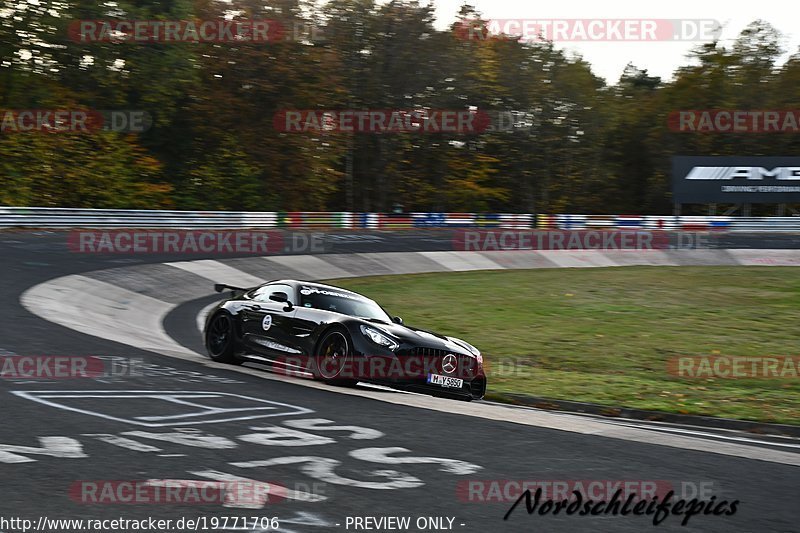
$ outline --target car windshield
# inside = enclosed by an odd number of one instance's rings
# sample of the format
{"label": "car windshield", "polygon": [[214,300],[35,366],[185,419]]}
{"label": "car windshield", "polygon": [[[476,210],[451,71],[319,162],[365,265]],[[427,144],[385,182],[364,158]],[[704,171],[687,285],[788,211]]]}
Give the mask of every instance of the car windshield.
{"label": "car windshield", "polygon": [[317,287],[302,286],[300,290],[301,298],[300,305],[304,307],[336,312],[356,317],[391,322],[391,319],[381,307],[373,301],[352,293]]}

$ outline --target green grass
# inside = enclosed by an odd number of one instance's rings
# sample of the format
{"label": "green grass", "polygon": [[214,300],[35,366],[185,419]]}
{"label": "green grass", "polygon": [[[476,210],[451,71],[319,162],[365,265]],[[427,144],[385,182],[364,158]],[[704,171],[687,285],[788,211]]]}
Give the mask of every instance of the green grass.
{"label": "green grass", "polygon": [[402,316],[407,324],[462,338],[481,349],[489,368],[489,392],[514,392],[552,398],[673,412],[795,424],[800,423],[800,379],[683,379],[667,372],[667,360],[680,355],[734,355],[751,356],[800,355],[800,269],[775,267],[625,267],[588,269],[549,269],[426,274],[333,280],[336,285],[355,290],[379,301],[390,313]]}

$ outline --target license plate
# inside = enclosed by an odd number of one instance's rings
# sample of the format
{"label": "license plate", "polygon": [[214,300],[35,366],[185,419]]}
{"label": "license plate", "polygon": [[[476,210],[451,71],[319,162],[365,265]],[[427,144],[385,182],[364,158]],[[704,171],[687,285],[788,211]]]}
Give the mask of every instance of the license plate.
{"label": "license plate", "polygon": [[452,388],[461,388],[463,385],[463,379],[454,378],[436,374],[429,374],[427,380],[428,383],[445,387]]}

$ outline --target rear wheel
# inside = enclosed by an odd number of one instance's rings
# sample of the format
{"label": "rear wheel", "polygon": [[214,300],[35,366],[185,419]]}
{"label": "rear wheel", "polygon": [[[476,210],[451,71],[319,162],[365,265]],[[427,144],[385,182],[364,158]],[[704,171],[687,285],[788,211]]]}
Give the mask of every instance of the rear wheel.
{"label": "rear wheel", "polygon": [[207,328],[205,336],[205,342],[208,354],[213,361],[231,364],[240,364],[243,362],[235,358],[234,327],[233,318],[228,313],[220,312],[213,317]]}
{"label": "rear wheel", "polygon": [[324,334],[318,346],[318,351],[314,354],[315,368],[314,375],[316,379],[332,384],[347,386],[354,385],[358,382],[349,375],[353,372],[352,364],[348,364],[352,358],[352,344],[346,332],[339,329],[333,329]]}

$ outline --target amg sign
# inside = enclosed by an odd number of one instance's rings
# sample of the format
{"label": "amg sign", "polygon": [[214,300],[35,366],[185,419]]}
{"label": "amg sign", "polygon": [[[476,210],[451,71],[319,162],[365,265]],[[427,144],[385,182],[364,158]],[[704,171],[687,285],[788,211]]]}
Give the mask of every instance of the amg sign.
{"label": "amg sign", "polygon": [[676,156],[672,158],[673,176],[673,200],[678,203],[793,203],[800,202],[800,157],[712,157]]}

